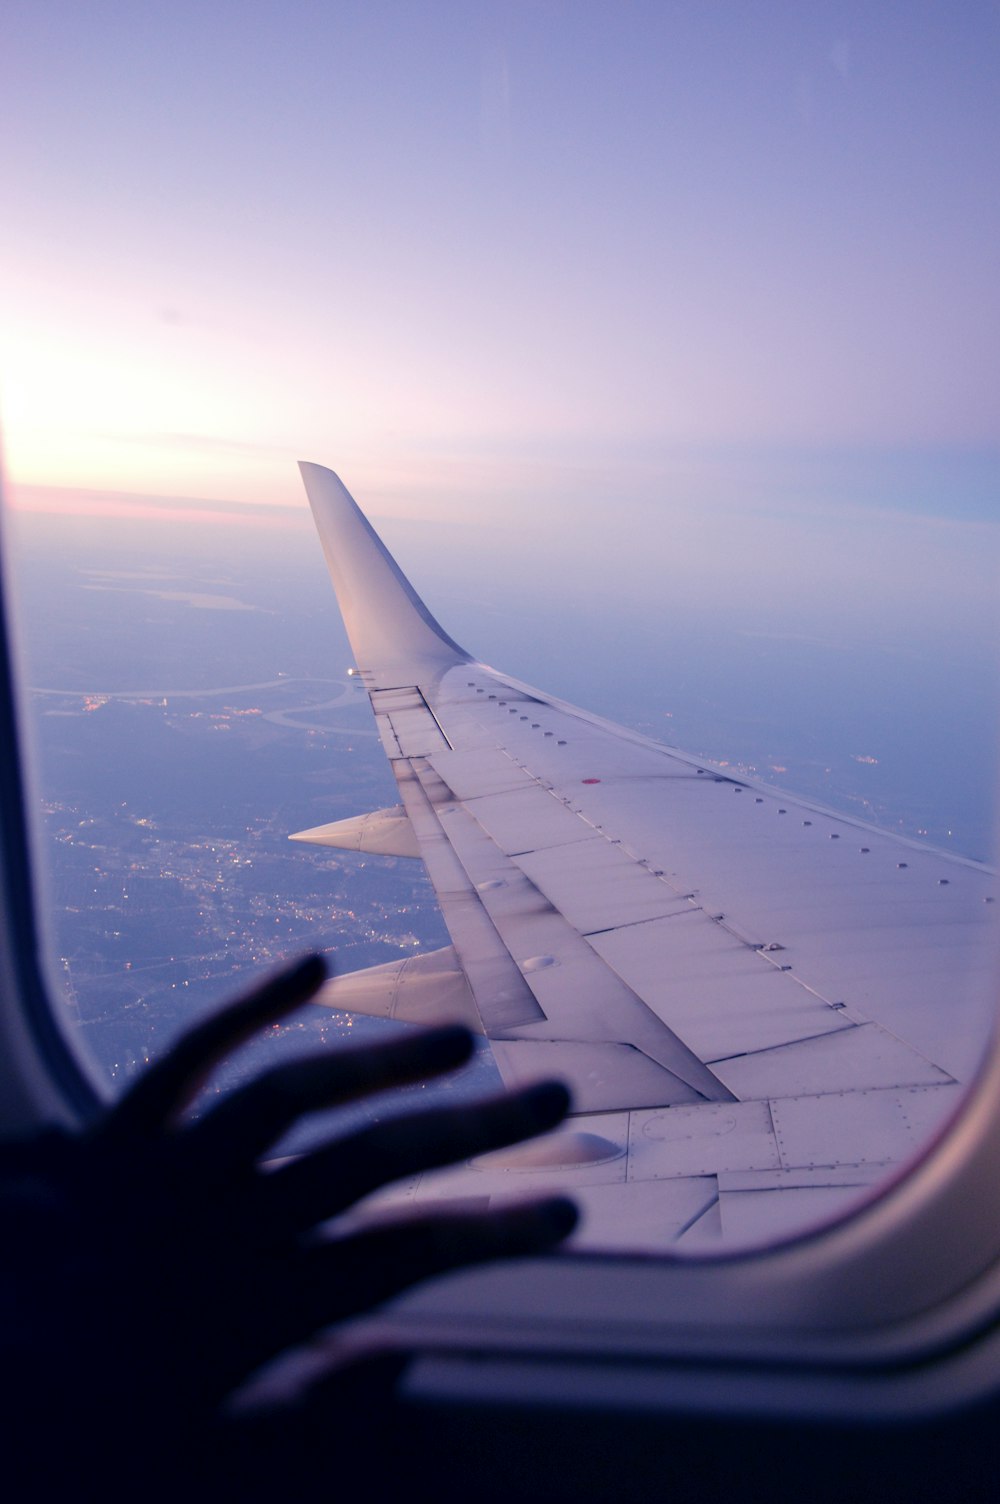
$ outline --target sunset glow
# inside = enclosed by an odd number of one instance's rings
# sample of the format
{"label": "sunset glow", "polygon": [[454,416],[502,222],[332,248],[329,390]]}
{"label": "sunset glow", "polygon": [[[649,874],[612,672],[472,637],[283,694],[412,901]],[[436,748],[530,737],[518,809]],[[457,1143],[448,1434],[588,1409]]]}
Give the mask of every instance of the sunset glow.
{"label": "sunset glow", "polygon": [[[5,268],[0,396],[7,470],[19,484],[301,506],[295,460],[304,455],[332,461],[383,512],[502,517],[511,496],[546,502],[570,495],[656,494],[711,504],[732,500],[731,477],[749,473],[750,494],[785,484],[808,496],[804,472],[843,450],[899,471],[929,449],[954,459],[949,476],[996,466],[997,424],[997,10],[986,4],[890,9],[852,4],[679,6],[377,4],[141,7],[48,0],[7,18],[3,99]],[[849,476],[835,499],[856,501]]]}

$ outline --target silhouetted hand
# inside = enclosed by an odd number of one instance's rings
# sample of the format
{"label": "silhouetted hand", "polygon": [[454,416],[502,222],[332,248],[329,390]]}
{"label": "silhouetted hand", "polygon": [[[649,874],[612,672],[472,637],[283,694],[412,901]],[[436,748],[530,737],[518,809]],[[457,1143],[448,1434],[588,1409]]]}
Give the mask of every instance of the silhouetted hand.
{"label": "silhouetted hand", "polygon": [[271,1069],[191,1123],[182,1115],[205,1078],[227,1053],[310,998],[325,979],[324,963],[312,957],[190,1031],[84,1136],[54,1133],[0,1151],[5,1368],[15,1387],[4,1418],[33,1496],[66,1488],[65,1497],[236,1496],[235,1488],[266,1491],[268,1478],[306,1478],[321,1459],[302,1456],[319,1434],[351,1448],[376,1433],[397,1364],[326,1377],[289,1409],[237,1422],[226,1412],[226,1400],[259,1365],[336,1321],[359,1314],[428,1276],[476,1262],[545,1251],[572,1230],[576,1209],[562,1197],[492,1212],[416,1215],[324,1239],[315,1228],[391,1180],[527,1138],[556,1125],[569,1105],[565,1088],[552,1082],[469,1106],[439,1108],[390,1118],[276,1168],[260,1167],[269,1148],[304,1114],[450,1070],[467,1060],[473,1043],[466,1029],[451,1026],[401,1035],[383,1043],[313,1056]]}

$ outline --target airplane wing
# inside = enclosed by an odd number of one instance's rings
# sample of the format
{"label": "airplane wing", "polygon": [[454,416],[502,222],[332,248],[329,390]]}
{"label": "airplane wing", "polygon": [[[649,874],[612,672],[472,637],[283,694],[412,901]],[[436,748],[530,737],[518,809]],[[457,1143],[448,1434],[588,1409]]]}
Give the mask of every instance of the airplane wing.
{"label": "airplane wing", "polygon": [[415,1179],[398,1193],[412,1199],[520,1194],[539,1181],[571,1187],[584,1206],[586,1246],[648,1250],[716,1239],[751,1241],[827,1218],[917,1151],[948,1114],[977,1064],[989,1025],[995,874],[987,868],[867,826],[606,722],[478,662],[441,629],[333,471],[303,462],[302,474],[362,681],[399,788],[400,805],[292,837],[352,849],[421,856],[431,878],[453,944],[445,950],[336,980],[324,995],[335,1007],[412,1020],[461,1016],[487,1037],[506,1083],[559,1075],[573,1088],[574,1117],[551,1139],[454,1171]]}

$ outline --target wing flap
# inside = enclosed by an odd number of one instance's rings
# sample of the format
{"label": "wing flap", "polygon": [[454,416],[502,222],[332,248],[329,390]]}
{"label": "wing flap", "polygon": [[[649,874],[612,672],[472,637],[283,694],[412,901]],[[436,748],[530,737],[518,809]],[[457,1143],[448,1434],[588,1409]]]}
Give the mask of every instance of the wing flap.
{"label": "wing flap", "polygon": [[713,1071],[741,1100],[776,1097],[786,1091],[789,1082],[795,1082],[801,1092],[812,1094],[853,1091],[872,1088],[948,1084],[953,1078],[903,1042],[872,1023],[713,1063]]}
{"label": "wing flap", "polygon": [[542,1078],[556,1076],[573,1083],[575,1110],[581,1114],[643,1108],[658,1104],[694,1103],[705,1099],[684,1081],[631,1045],[557,1040],[503,1039],[493,1041],[493,1052],[505,1081],[512,1086],[519,1086]]}
{"label": "wing flap", "polygon": [[470,984],[486,1033],[491,1034],[544,1019],[542,1011],[491,922],[474,887],[448,841],[412,765],[400,762],[394,765],[400,790],[455,948]]}
{"label": "wing flap", "polygon": [[680,915],[591,936],[588,944],[705,1063],[854,1027],[840,1012],[765,959],[757,949],[742,943],[699,909]]}
{"label": "wing flap", "polygon": [[[440,828],[502,944],[536,1000],[541,1018],[512,1026],[521,1034],[530,1026],[531,1036],[630,1045],[680,1078],[709,1100],[730,1094],[695,1055],[593,951],[581,935],[489,838],[475,814],[478,799],[465,807],[451,803],[432,770],[418,765],[414,771],[431,807],[441,811]],[[510,1030],[487,1025],[489,1037],[509,1036]]]}

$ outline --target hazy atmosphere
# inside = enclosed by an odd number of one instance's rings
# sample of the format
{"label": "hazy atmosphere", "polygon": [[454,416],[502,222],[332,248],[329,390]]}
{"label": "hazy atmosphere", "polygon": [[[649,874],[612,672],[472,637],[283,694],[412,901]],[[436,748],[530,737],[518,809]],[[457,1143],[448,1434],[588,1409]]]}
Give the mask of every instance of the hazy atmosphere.
{"label": "hazy atmosphere", "polygon": [[86,6],[48,0],[7,15],[2,117],[5,248],[2,393],[8,467],[18,482],[300,504],[289,460],[305,454],[335,464],[376,507],[499,515],[506,500],[569,510],[583,500],[759,504],[845,501],[980,516],[991,501],[990,453],[996,449],[997,11],[993,3],[557,3],[185,3],[163,11],[101,0]]}

